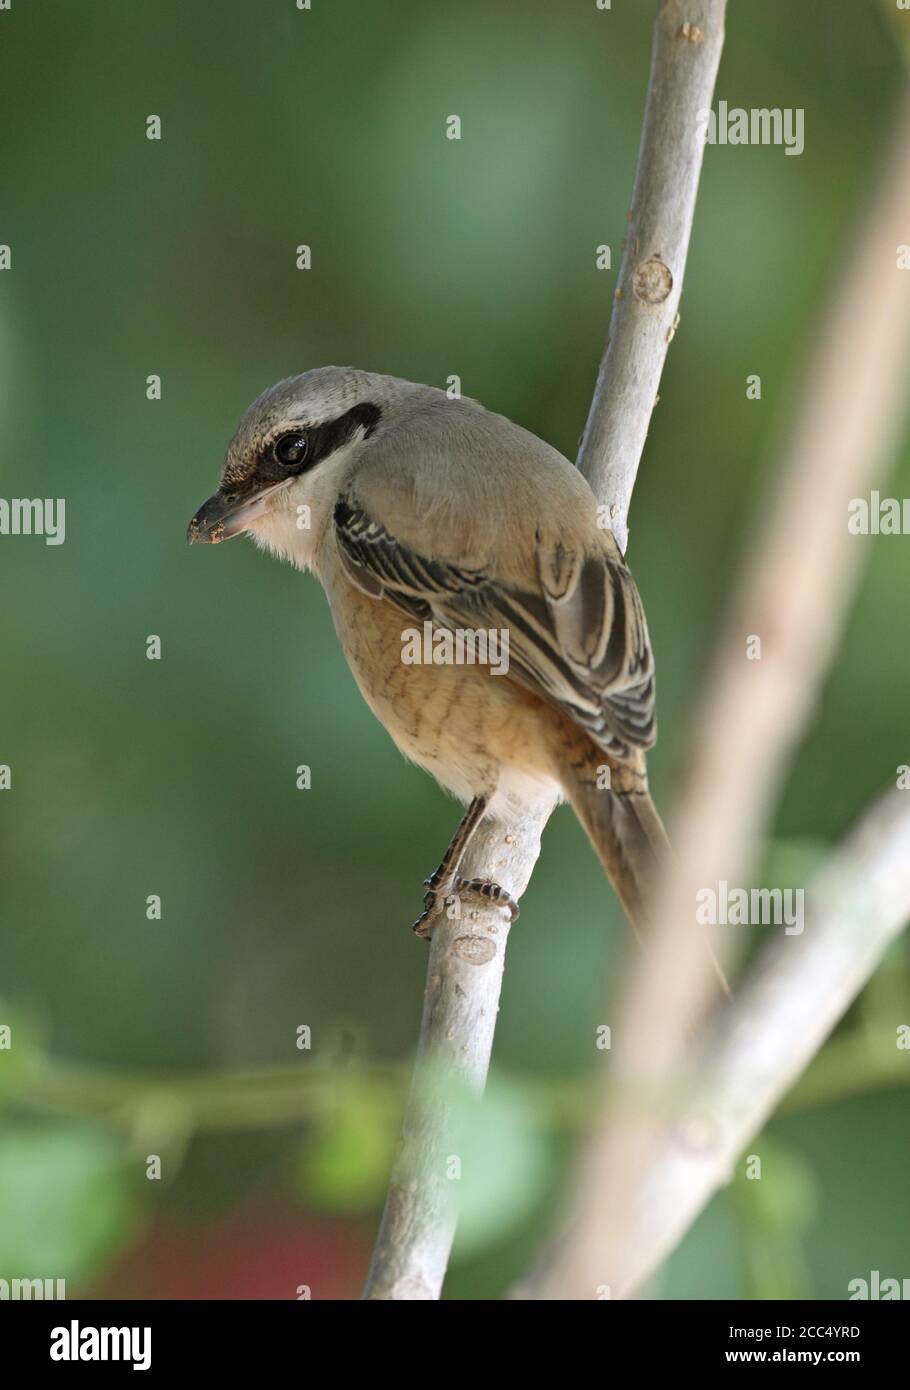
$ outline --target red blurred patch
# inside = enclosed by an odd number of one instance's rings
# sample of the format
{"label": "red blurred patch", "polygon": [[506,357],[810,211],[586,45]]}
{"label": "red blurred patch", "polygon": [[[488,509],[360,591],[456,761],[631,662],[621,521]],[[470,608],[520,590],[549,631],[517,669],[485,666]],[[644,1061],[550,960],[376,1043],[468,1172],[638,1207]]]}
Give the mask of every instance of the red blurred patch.
{"label": "red blurred patch", "polygon": [[311,1299],[358,1299],[369,1259],[370,1242],[358,1228],[301,1216],[299,1209],[280,1210],[249,1206],[211,1223],[175,1228],[172,1222],[159,1224],[100,1284],[78,1296],[127,1299],[226,1300],[294,1300],[299,1298],[298,1286],[307,1286]]}

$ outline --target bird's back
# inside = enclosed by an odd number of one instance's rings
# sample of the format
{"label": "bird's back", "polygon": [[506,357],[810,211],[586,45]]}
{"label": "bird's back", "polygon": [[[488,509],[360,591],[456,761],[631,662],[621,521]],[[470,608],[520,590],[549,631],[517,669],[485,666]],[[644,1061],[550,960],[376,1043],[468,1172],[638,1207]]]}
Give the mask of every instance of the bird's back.
{"label": "bird's back", "polygon": [[412,550],[473,569],[494,566],[502,582],[528,583],[536,574],[538,550],[558,546],[585,551],[601,549],[603,534],[598,532],[596,499],[578,470],[554,448],[511,421],[469,400],[449,400],[442,392],[424,390],[384,428],[380,426],[349,481],[364,510]]}

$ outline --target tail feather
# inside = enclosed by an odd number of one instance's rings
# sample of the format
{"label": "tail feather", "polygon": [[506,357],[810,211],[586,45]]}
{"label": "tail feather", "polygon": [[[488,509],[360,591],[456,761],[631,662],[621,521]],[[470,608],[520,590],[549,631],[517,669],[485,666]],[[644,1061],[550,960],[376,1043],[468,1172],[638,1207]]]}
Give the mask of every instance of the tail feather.
{"label": "tail feather", "polygon": [[[637,937],[643,942],[648,940],[654,885],[658,873],[671,853],[670,842],[648,790],[644,754],[638,751],[628,762],[604,761],[604,753],[597,751],[570,760],[563,781],[564,790],[595,849]],[[708,940],[707,947],[720,984],[726,995],[732,997],[730,987],[721,964]],[[605,766],[610,768],[610,787],[605,787],[602,773]]]}
{"label": "tail feather", "polygon": [[[633,928],[639,936],[646,933],[651,888],[658,869],[670,852],[670,844],[659,815],[649,794],[643,754],[630,763],[605,763],[603,753],[597,758],[571,767],[565,789],[574,810],[585,829]],[[606,787],[603,772],[604,765],[610,766],[610,786]]]}

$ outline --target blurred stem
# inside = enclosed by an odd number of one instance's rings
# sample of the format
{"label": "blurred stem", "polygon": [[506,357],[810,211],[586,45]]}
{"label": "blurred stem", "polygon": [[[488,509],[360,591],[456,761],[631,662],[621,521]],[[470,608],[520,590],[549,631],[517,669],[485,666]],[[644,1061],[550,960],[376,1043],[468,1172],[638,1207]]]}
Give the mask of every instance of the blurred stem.
{"label": "blurred stem", "polygon": [[[583,1161],[570,1236],[518,1293],[520,1297],[590,1298],[606,1283],[617,1298],[631,1295],[675,1246],[724,1176],[726,1163],[759,1127],[868,980],[881,955],[910,915],[910,804],[897,788],[866,815],[844,849],[830,860],[834,872],[842,865],[857,899],[850,917],[831,905],[813,938],[781,938],[740,984],[721,1048],[703,1060],[692,1043],[717,1005],[713,961],[693,932],[681,931],[704,884],[745,883],[814,710],[869,546],[853,545],[847,524],[851,500],[876,488],[894,455],[907,412],[907,371],[910,358],[910,281],[898,258],[910,224],[910,92],[903,93],[882,171],[869,196],[810,359],[805,389],[767,505],[756,510],[749,550],[730,600],[700,702],[680,801],[670,822],[674,854],[660,879],[648,952],[641,952],[620,987],[619,1042],[610,1080],[622,1083],[623,1097],[606,1089]],[[693,1140],[688,1160],[680,1151],[678,1106],[643,1117],[619,1103],[632,1086],[666,1089],[688,1053],[715,1090],[703,1148]],[[707,943],[722,961],[735,938],[717,926],[705,929]],[[747,639],[762,635],[759,661],[747,660]],[[751,1011],[760,989],[768,995],[759,1011]],[[849,877],[857,864],[869,882]],[[690,1113],[696,1132],[704,1117]]]}
{"label": "blurred stem", "polygon": [[866,1092],[910,1083],[910,1071],[906,1053],[898,1050],[894,1028],[878,1026],[859,1029],[843,1037],[830,1041],[790,1091],[780,1107],[781,1111],[798,1111],[852,1097]]}
{"label": "blurred stem", "polygon": [[[355,1066],[315,1068],[304,1075],[294,1067],[252,1069],[238,1072],[151,1076],[78,1066],[39,1056],[22,1069],[16,1082],[0,1094],[20,1107],[44,1114],[99,1121],[132,1135],[139,1118],[158,1101],[181,1113],[191,1134],[278,1128],[326,1118],[338,1106],[348,1084],[368,1085],[396,1110],[403,1106],[410,1074],[405,1064],[362,1062]],[[876,1090],[910,1084],[906,1053],[897,1050],[894,1030],[871,1024],[830,1042],[787,1096],[782,1111],[799,1111]],[[511,1077],[550,1127],[583,1128],[599,1092],[595,1078]]]}
{"label": "blurred stem", "polygon": [[57,1115],[98,1120],[132,1133],[140,1115],[159,1099],[175,1109],[182,1110],[192,1133],[278,1127],[326,1117],[336,1108],[348,1082],[365,1080],[387,1095],[390,1104],[400,1104],[407,1069],[387,1063],[345,1068],[314,1068],[302,1074],[300,1068],[266,1068],[215,1074],[141,1076],[125,1072],[86,1068],[39,1057],[20,1071],[11,1087],[4,1094],[22,1107]]}

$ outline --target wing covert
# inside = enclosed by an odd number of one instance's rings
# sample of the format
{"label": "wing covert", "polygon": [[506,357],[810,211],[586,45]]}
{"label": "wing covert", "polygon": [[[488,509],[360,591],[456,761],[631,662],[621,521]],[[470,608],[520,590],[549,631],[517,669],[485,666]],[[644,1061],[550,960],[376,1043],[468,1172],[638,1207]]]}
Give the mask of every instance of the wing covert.
{"label": "wing covert", "polygon": [[537,547],[537,584],[519,585],[501,582],[486,568],[468,568],[428,558],[400,542],[351,495],[340,497],[334,509],[335,533],[342,564],[350,580],[372,598],[389,600],[410,616],[449,628],[509,629],[509,676],[564,711],[604,749],[621,758],[633,748],[650,748],[656,736],[653,661],[643,608],[634,582],[615,544],[581,554],[556,546],[547,551]]}

